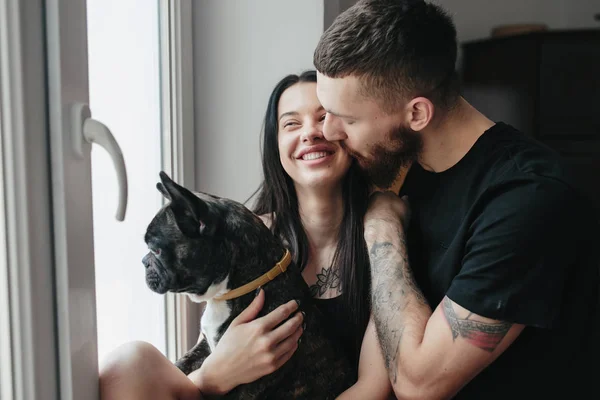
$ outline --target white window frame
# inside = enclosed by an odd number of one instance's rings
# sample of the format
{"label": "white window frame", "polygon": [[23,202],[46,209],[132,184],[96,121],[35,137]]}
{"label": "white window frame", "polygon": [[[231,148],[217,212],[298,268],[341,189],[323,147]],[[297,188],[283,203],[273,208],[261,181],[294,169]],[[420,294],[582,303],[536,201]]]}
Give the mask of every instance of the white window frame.
{"label": "white window frame", "polygon": [[[160,0],[160,20],[159,25],[161,54],[162,120],[163,141],[162,148],[162,168],[178,183],[191,189],[195,188],[194,72],[193,63],[193,0]],[[168,293],[166,297],[166,319],[167,357],[173,361],[180,357],[195,344],[198,338],[201,309],[200,305],[191,302],[186,295]]]}
{"label": "white window frame", "polygon": [[[51,189],[49,183],[49,148],[46,79],[44,4],[43,0],[0,0],[0,99],[1,131],[12,133],[2,135],[2,181],[5,201],[4,205],[6,257],[0,263],[8,280],[8,288],[0,288],[3,293],[0,302],[2,316],[0,350],[1,389],[0,396],[2,400],[59,399],[55,298],[54,293],[54,261],[51,216]],[[10,333],[6,336],[8,329],[4,323],[10,319]],[[33,25],[24,22],[39,21]]]}

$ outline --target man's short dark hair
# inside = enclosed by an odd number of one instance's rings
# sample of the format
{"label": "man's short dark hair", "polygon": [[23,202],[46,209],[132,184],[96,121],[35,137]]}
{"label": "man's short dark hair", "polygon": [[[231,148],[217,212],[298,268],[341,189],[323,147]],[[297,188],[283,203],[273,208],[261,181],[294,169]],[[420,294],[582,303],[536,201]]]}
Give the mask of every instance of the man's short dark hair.
{"label": "man's short dark hair", "polygon": [[404,101],[420,96],[428,97],[438,108],[450,109],[456,102],[459,95],[458,77],[455,68],[457,53],[456,29],[451,18],[441,7],[421,0],[359,0],[356,4],[337,17],[333,23],[323,34],[314,53],[314,65],[319,72],[331,78],[342,78],[350,75],[360,77],[364,94],[380,100],[383,109],[392,110]]}

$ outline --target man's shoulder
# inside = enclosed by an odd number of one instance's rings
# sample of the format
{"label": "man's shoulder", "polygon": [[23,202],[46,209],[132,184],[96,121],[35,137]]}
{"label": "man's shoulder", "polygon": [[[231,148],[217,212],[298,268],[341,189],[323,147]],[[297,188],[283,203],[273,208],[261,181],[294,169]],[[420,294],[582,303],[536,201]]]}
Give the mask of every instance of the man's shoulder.
{"label": "man's shoulder", "polygon": [[497,184],[504,184],[510,181],[539,181],[551,186],[555,185],[576,190],[575,178],[571,167],[565,159],[555,150],[508,124],[498,122],[496,131],[489,135],[486,139],[485,153],[480,154],[485,163],[488,174],[488,181],[490,185]]}
{"label": "man's shoulder", "polygon": [[488,132],[481,138],[486,140],[478,149],[477,164],[469,164],[473,171],[461,170],[467,176],[465,185],[475,189],[472,196],[463,196],[470,210],[479,210],[472,217],[482,214],[489,215],[493,218],[504,209],[511,208],[513,214],[524,220],[530,220],[542,229],[543,224],[531,219],[543,212],[552,215],[558,212],[569,215],[575,223],[581,223],[585,220],[593,220],[594,211],[591,202],[579,184],[572,168],[558,152],[511,126],[500,122],[494,131]]}
{"label": "man's shoulder", "polygon": [[[544,229],[545,224],[533,219],[542,212],[549,216],[559,213],[567,215],[573,229],[585,236],[589,236],[591,231],[600,227],[600,223],[590,198],[585,193],[574,173],[574,169],[569,164],[557,151],[514,128],[508,126],[503,135],[499,135],[490,148],[494,149],[486,159],[485,181],[476,200],[482,202],[480,212],[495,214],[499,208],[512,207],[515,214],[531,219],[531,223],[540,229]],[[485,206],[492,203],[491,207]]]}

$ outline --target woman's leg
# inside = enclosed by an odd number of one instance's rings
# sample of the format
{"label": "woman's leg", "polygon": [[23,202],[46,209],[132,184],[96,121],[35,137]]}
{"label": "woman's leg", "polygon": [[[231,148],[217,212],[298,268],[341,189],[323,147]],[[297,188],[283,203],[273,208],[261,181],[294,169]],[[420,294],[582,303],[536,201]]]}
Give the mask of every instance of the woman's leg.
{"label": "woman's leg", "polygon": [[100,365],[100,400],[198,400],[202,398],[198,389],[187,376],[183,373],[155,347],[145,342],[132,342],[120,346],[107,356]]}

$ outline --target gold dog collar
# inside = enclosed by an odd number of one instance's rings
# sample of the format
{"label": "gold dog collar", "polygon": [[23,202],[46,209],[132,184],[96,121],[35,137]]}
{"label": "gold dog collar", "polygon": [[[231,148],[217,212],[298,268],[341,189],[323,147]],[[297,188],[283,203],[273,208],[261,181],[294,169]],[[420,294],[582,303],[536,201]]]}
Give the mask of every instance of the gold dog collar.
{"label": "gold dog collar", "polygon": [[236,298],[256,290],[258,287],[263,286],[277,277],[277,276],[286,271],[291,262],[291,253],[286,249],[285,253],[281,260],[269,271],[258,278],[242,286],[232,290],[220,296],[213,298],[213,300],[228,300]]}

